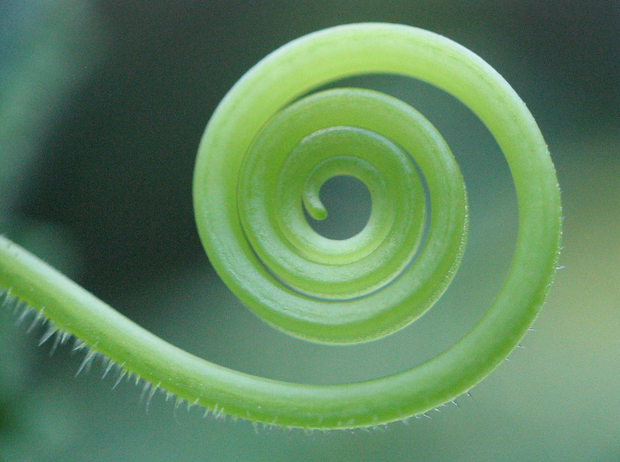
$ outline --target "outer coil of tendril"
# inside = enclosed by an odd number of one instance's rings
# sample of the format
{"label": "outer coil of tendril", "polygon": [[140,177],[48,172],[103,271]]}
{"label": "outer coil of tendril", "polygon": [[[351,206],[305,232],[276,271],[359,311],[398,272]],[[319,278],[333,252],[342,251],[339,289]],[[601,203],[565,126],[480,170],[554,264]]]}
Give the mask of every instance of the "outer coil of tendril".
{"label": "outer coil of tendril", "polygon": [[[370,425],[421,413],[457,397],[490,373],[517,345],[537,315],[555,274],[561,231],[561,206],[555,171],[540,131],[524,104],[505,80],[478,56],[446,38],[413,27],[385,24],[357,24],[324,30],[298,39],[273,52],[248,72],[228,93],[209,122],[198,152],[194,183],[195,212],[199,231],[210,260],[227,285],[261,317],[280,328],[301,337],[327,342],[350,342],[370,339],[403,326],[428,308],[446,286],[461,258],[467,219],[465,193],[456,165],[439,134],[415,110],[384,95],[362,90],[339,90],[311,96],[286,107],[298,98],[329,82],[366,73],[389,73],[413,77],[432,84],[455,96],[475,113],[489,129],[506,158],[514,180],[519,209],[519,230],[511,267],[490,309],[470,332],[443,353],[421,365],[392,376],[353,384],[309,387],[220,372],[217,387],[232,386],[248,401],[242,406],[234,399],[227,400],[232,412],[267,420],[276,414],[281,424],[328,428]],[[324,212],[317,191],[328,177],[348,173],[367,183],[373,200],[370,223],[359,235],[336,246],[310,230],[302,215],[302,201],[309,214],[319,219]],[[417,198],[418,183],[408,155],[414,158],[425,178],[432,199],[428,241],[410,267],[408,262],[418,242],[423,213]],[[389,200],[399,187],[413,194],[398,194],[396,201]],[[404,243],[404,250],[394,251],[387,243]],[[401,137],[403,133],[414,131],[414,142]],[[371,269],[355,266],[366,259]],[[398,229],[401,212],[407,225]],[[345,272],[345,283],[335,276]],[[327,150],[337,154],[333,157],[322,154]],[[353,148],[347,147],[345,140],[353,140]],[[386,220],[387,230],[377,225]],[[352,263],[354,270],[342,269]]]}

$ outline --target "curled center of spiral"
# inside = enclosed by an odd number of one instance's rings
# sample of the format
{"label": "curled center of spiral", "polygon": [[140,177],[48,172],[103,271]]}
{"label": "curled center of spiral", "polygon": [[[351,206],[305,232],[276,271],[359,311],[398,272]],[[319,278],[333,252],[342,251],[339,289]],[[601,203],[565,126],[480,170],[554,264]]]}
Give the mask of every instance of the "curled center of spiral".
{"label": "curled center of spiral", "polygon": [[[423,190],[413,162],[404,150],[382,135],[360,127],[339,125],[322,128],[322,117],[309,124],[301,123],[315,97],[310,97],[296,103],[270,121],[248,154],[240,183],[247,193],[241,195],[241,216],[247,236],[261,261],[283,284],[300,293],[327,300],[349,299],[366,295],[388,284],[409,264],[422,236],[425,215]],[[304,207],[311,217],[324,218],[327,212],[320,199],[320,187],[330,178],[344,175],[351,176],[361,181],[369,190],[372,206],[368,223],[360,233],[343,240],[333,240],[318,234],[308,223],[303,212]]]}
{"label": "curled center of spiral", "polygon": [[320,187],[319,198],[327,215],[317,217],[311,216],[306,207],[306,218],[310,225],[318,234],[333,240],[344,240],[359,234],[368,223],[371,209],[370,192],[364,183],[351,175],[338,175],[329,179]]}

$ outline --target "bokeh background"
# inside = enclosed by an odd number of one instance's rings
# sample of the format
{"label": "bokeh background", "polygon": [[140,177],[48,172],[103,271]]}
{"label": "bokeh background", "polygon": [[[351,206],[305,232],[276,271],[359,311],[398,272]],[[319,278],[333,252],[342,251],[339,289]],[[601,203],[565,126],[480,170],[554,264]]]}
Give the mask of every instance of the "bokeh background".
{"label": "bokeh background", "polygon": [[[253,1],[177,0],[173,1],[5,0],[0,4],[0,230],[59,268],[131,318],[175,344],[217,363],[269,377],[320,384],[370,378],[404,369],[432,357],[468,330],[485,310],[508,267],[516,230],[515,199],[505,163],[488,132],[464,107],[445,94],[410,79],[370,76],[353,82],[396,95],[420,109],[444,133],[461,165],[471,198],[471,236],[461,272],[438,305],[417,323],[384,340],[354,347],[329,347],[307,344],[270,329],[248,313],[218,280],[200,246],[192,216],[191,179],[196,148],[203,130],[219,99],[249,67],[275,48],[303,34],[338,24],[363,21],[390,21],[423,27],[450,37],[478,53],[504,75],[530,107],[548,141],[563,191],[565,223],[562,268],[534,330],[504,365],[466,396],[425,418],[369,431],[314,433],[256,428],[247,422],[219,421],[175,405],[157,393],[148,408],[133,383],[123,382],[112,391],[114,377],[101,378],[100,367],[75,377],[83,355],[62,347],[51,357],[48,346],[36,347],[42,333],[36,328],[26,334],[29,319],[17,327],[15,315],[0,310],[0,461],[364,461],[620,461],[620,3],[616,0],[441,0]],[[338,231],[352,232],[368,207],[346,183],[336,184],[324,192]]]}

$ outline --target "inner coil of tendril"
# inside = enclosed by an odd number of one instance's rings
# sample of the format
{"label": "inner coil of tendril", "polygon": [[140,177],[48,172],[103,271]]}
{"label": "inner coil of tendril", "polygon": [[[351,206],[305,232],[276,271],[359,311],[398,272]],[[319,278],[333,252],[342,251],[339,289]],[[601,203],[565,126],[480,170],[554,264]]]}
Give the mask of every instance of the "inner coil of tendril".
{"label": "inner coil of tendril", "polygon": [[[331,325],[374,322],[374,329],[384,334],[400,327],[423,313],[444,290],[460,260],[466,232],[466,206],[464,185],[457,165],[444,139],[419,112],[399,100],[375,91],[346,88],[316,93],[297,101],[272,117],[262,129],[245,156],[238,180],[238,210],[245,235],[260,262],[280,284],[296,294],[304,305],[320,305],[320,318],[335,317]],[[360,233],[348,239],[339,241],[325,238],[312,229],[305,218],[303,208],[315,219],[325,218],[326,211],[318,196],[323,183],[336,175],[350,175],[362,181],[369,189],[372,206],[369,222]],[[426,210],[423,187],[414,164],[419,165],[429,189],[432,214]],[[426,215],[430,215],[430,225],[426,244],[413,260],[423,233]],[[376,321],[389,316],[401,317],[389,328]]]}

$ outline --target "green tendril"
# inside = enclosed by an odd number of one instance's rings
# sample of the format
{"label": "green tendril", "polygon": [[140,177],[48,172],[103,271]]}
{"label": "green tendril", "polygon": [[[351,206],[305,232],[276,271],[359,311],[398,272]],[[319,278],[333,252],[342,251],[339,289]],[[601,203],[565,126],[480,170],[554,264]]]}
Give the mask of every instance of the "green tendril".
{"label": "green tendril", "polygon": [[[426,81],[455,96],[475,113],[489,129],[506,157],[517,190],[519,229],[513,261],[499,293],[479,323],[446,351],[418,366],[393,375],[362,382],[322,386],[280,382],[227,369],[191,355],[154,336],[10,241],[0,237],[0,285],[45,317],[61,339],[68,332],[110,363],[146,382],[153,391],[160,388],[215,412],[281,426],[325,429],[373,426],[418,415],[452,400],[471,389],[509,355],[535,319],[555,274],[561,230],[561,203],[555,172],[541,133],[527,108],[504,79],[478,56],[446,38],[420,29],[393,24],[355,24],[328,29],[297,39],[267,56],[239,80],[220,104],[207,127],[199,149],[194,178],[194,205],[199,232],[210,261],[231,290],[264,321],[297,337],[325,343],[355,343],[380,338],[405,326],[426,312],[444,292],[462,259],[467,233],[467,199],[461,173],[445,141],[429,121],[407,104],[375,91],[348,88],[309,93],[328,83],[360,74],[398,74]],[[345,240],[331,240],[313,231],[304,214],[320,221],[328,215],[318,193],[326,180],[339,175],[351,175],[365,184],[371,194],[370,220],[360,233]],[[429,192],[427,211],[423,184]]]}

